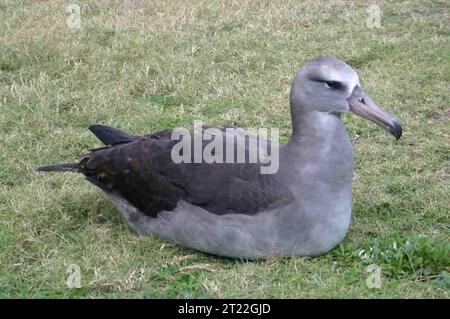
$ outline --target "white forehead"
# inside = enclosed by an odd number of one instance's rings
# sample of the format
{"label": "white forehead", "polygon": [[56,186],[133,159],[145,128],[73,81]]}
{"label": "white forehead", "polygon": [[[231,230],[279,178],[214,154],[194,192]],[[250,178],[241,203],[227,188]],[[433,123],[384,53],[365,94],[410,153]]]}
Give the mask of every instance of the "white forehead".
{"label": "white forehead", "polygon": [[334,65],[321,64],[319,67],[319,76],[327,80],[327,81],[331,81],[340,82],[345,84],[349,93],[351,93],[356,85],[360,85],[359,78],[356,72],[350,67],[343,63],[337,67]]}

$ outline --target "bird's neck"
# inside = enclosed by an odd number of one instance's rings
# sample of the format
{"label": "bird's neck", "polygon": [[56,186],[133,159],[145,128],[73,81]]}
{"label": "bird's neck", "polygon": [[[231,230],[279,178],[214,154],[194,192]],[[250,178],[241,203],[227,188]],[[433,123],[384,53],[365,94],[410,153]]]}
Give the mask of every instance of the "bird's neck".
{"label": "bird's neck", "polygon": [[290,147],[296,148],[296,146],[309,142],[311,139],[316,144],[330,143],[337,138],[341,138],[348,137],[347,133],[341,121],[340,115],[324,112],[318,112],[315,111],[311,112],[299,112],[292,116],[292,135],[289,142]]}
{"label": "bird's neck", "polygon": [[329,180],[330,184],[342,185],[342,183],[351,183],[351,178],[353,171],[353,153],[350,139],[341,120],[339,115],[322,112],[306,112],[304,113],[298,113],[293,116],[293,133],[289,141],[282,148],[280,152],[280,167],[281,171],[292,176],[293,182],[296,183],[295,179],[302,179],[305,175],[317,178],[317,181],[327,181],[331,177],[338,179],[336,180]]}

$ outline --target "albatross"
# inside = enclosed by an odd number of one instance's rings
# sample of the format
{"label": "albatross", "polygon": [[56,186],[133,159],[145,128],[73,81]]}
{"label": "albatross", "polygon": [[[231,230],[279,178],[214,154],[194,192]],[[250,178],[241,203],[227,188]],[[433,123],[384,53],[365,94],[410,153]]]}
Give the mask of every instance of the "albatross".
{"label": "albatross", "polygon": [[[230,163],[205,162],[193,163],[174,161],[171,152],[177,142],[171,138],[171,129],[144,136],[130,135],[114,128],[95,124],[88,128],[106,145],[92,150],[75,163],[38,167],[38,171],[76,172],[83,174],[88,181],[97,186],[107,194],[130,227],[139,235],[152,235],[188,248],[224,257],[255,259],[273,256],[316,256],[328,252],[342,241],[349,228],[351,217],[354,159],[351,141],[341,119],[341,113],[352,112],[377,124],[399,139],[403,130],[396,119],[379,108],[361,87],[357,73],[343,61],[332,57],[323,57],[308,62],[296,74],[293,80],[290,97],[292,124],[292,134],[287,143],[279,146],[279,168],[273,174],[262,174],[260,168],[264,165],[263,161]],[[248,139],[241,140],[227,136],[224,143],[236,149],[243,143],[248,152]],[[217,128],[225,135],[227,126]]]}

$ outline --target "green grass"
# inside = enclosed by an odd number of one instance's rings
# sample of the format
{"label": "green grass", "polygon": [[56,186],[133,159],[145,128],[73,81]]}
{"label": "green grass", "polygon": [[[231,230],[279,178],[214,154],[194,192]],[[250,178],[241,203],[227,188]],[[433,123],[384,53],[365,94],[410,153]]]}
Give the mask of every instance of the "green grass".
{"label": "green grass", "polygon": [[[449,214],[450,210],[450,117],[449,108],[450,30],[448,1],[384,1],[380,4],[383,12],[382,29],[366,28],[368,1],[336,1],[335,5],[325,1],[241,1],[237,2],[201,1],[81,1],[81,29],[67,28],[66,1],[0,1],[0,297],[95,297],[164,297],[260,297],[277,298],[316,297],[408,297],[449,298],[450,280]],[[71,161],[100,144],[87,130],[88,124],[97,123],[115,126],[137,135],[176,126],[191,127],[197,118],[214,125],[227,123],[247,127],[279,127],[284,141],[291,131],[288,98],[291,79],[295,71],[309,59],[323,55],[338,56],[357,69],[363,85],[377,103],[400,119],[405,135],[397,142],[373,124],[350,115],[344,119],[353,141],[356,156],[352,227],[342,244],[327,255],[316,258],[276,258],[259,262],[240,262],[212,257],[177,247],[154,238],[139,238],[126,226],[104,194],[77,175],[36,174],[34,170],[38,165]],[[66,267],[73,262],[81,267],[81,289],[69,289],[66,285]],[[381,266],[382,284],[380,290],[366,286],[368,264]]]}

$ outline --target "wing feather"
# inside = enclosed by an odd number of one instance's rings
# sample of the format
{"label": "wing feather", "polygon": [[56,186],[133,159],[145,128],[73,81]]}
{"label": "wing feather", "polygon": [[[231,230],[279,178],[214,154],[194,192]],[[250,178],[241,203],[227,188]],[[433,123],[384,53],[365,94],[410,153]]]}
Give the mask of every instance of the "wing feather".
{"label": "wing feather", "polygon": [[[171,130],[166,130],[136,140],[93,151],[83,159],[81,171],[86,175],[88,179],[108,192],[118,193],[146,214],[150,216],[155,216],[162,210],[171,210],[175,208],[179,200],[184,200],[201,207],[215,214],[254,214],[267,209],[271,209],[291,202],[293,197],[289,189],[278,180],[276,175],[260,174],[261,163],[178,163],[173,162],[171,158],[171,150],[177,141],[170,140]],[[219,129],[225,133],[225,126]]]}

